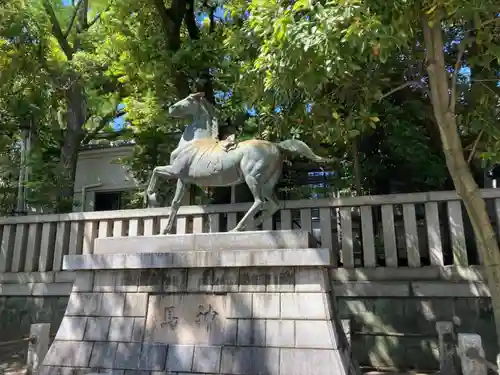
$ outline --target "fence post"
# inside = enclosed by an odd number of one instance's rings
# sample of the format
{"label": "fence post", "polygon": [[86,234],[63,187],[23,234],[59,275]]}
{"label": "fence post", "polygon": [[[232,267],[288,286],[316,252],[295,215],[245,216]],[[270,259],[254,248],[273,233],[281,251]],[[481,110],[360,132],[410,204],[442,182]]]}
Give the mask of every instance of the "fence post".
{"label": "fence post", "polygon": [[40,366],[41,366],[49,347],[50,341],[50,323],[41,323],[39,324],[32,324],[30,328],[30,338],[27,359],[27,375],[33,375],[37,373]]}
{"label": "fence post", "polygon": [[461,363],[462,371],[463,375],[487,375],[487,369],[485,363],[476,359],[471,358],[467,355],[467,351],[473,349],[480,357],[484,358],[484,351],[482,345],[481,336],[477,334],[472,334],[458,333],[458,351],[461,359]]}
{"label": "fence post", "polygon": [[455,340],[454,327],[453,322],[445,321],[436,321],[436,330],[438,334],[439,352],[440,372],[441,374],[450,375],[457,374],[455,363]]}

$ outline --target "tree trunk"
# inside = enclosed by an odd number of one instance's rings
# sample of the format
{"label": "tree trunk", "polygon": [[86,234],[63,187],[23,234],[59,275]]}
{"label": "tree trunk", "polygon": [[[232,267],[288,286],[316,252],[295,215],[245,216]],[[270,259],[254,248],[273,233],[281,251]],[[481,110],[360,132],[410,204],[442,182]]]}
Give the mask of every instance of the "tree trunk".
{"label": "tree trunk", "polygon": [[431,98],[434,113],[438,126],[448,169],[453,181],[457,193],[464,203],[472,225],[477,242],[481,261],[485,268],[490,291],[497,335],[497,341],[500,348],[500,252],[496,236],[490,221],[484,200],[464,156],[461,140],[459,135],[455,113],[455,93],[456,87],[450,87],[444,59],[444,52],[442,37],[441,20],[438,15],[430,27],[427,16],[423,18],[424,37]]}
{"label": "tree trunk", "polygon": [[65,115],[65,120],[67,127],[62,144],[60,157],[62,177],[62,185],[59,191],[56,208],[58,212],[71,212],[73,207],[74,186],[79,147],[84,135],[84,131],[83,127],[87,118],[87,102],[84,90],[79,83],[74,82],[66,93],[66,99],[67,109]]}
{"label": "tree trunk", "polygon": [[354,167],[355,187],[357,195],[357,196],[361,196],[362,194],[362,181],[361,172],[362,174],[359,158],[359,154],[358,139],[357,137],[352,140],[353,161],[354,165]]}

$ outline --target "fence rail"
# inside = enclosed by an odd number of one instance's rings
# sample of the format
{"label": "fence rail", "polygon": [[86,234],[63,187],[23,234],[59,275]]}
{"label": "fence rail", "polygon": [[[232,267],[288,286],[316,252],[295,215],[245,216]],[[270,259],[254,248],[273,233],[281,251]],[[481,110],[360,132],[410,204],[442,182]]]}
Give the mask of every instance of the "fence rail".
{"label": "fence rail", "polygon": [[[349,268],[360,267],[419,267],[427,265],[452,265],[463,266],[481,263],[467,215],[455,192],[439,192],[353,197],[333,199],[299,200],[281,202],[283,208],[273,218],[266,221],[259,229],[303,229],[311,231],[318,239],[323,247],[331,248],[336,256],[334,266]],[[0,273],[11,272],[40,272],[61,270],[63,256],[67,254],[89,254],[93,252],[94,239],[98,237],[136,236],[159,234],[169,215],[169,208],[156,208],[99,212],[88,212],[53,215],[38,215],[0,218]],[[180,207],[176,223],[176,233],[191,233],[224,231],[233,228],[251,204],[241,204]],[[500,216],[500,189],[482,189],[482,195],[486,199],[492,222],[496,225]]]}

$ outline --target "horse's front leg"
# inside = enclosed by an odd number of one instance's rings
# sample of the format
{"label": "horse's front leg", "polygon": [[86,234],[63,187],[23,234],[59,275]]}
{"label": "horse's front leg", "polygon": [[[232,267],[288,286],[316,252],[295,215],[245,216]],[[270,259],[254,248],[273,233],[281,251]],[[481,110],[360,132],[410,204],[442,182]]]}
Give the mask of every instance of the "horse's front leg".
{"label": "horse's front leg", "polygon": [[145,191],[145,202],[147,207],[157,207],[158,205],[156,193],[157,188],[156,187],[159,176],[169,179],[177,178],[176,174],[173,171],[172,166],[168,165],[169,166],[160,166],[154,168],[147,188]]}
{"label": "horse's front leg", "polygon": [[170,234],[172,230],[175,219],[179,208],[186,191],[188,184],[179,179],[177,181],[176,190],[171,205],[170,209],[170,213],[167,224],[163,231],[163,234]]}

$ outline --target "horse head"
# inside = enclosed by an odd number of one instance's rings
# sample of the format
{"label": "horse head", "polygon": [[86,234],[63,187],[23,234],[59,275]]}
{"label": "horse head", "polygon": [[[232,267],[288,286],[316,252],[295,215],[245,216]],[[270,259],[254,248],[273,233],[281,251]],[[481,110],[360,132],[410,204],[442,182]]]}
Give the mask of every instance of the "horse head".
{"label": "horse head", "polygon": [[176,118],[181,118],[194,117],[198,116],[202,108],[202,102],[205,101],[204,96],[206,95],[202,92],[198,92],[189,95],[183,99],[180,100],[169,107],[169,116]]}
{"label": "horse head", "polygon": [[193,93],[175,103],[169,107],[169,116],[176,118],[193,118],[192,127],[199,129],[203,128],[211,133],[213,137],[218,137],[218,120],[213,105],[206,100],[204,92],[196,92],[198,93]]}

